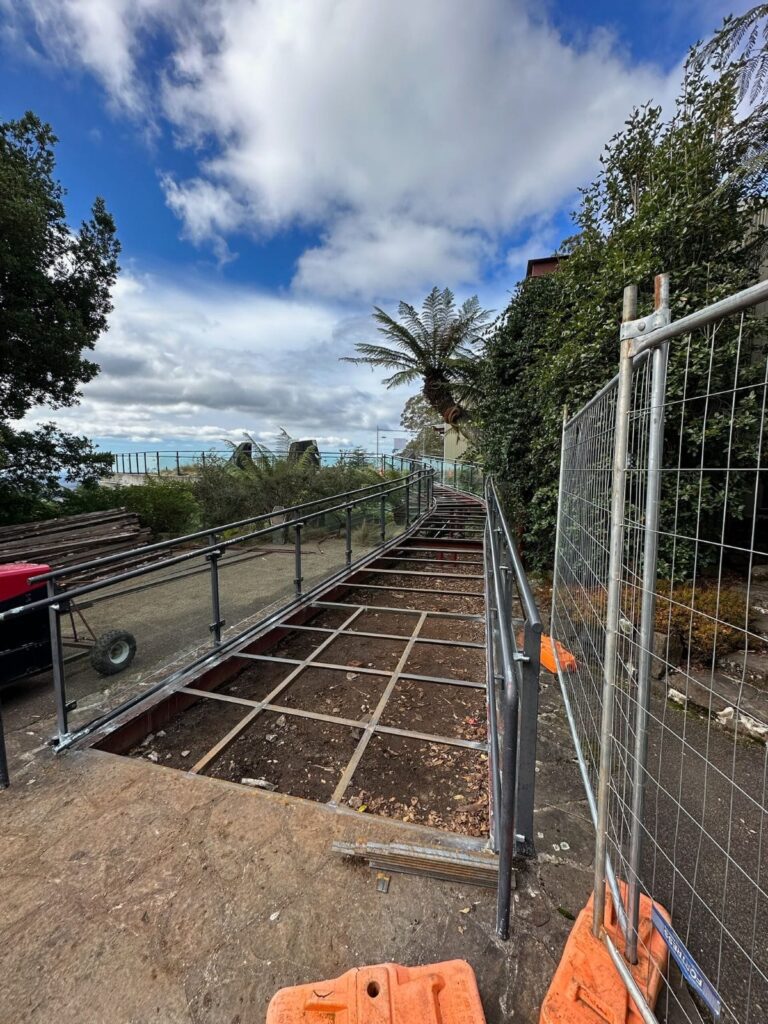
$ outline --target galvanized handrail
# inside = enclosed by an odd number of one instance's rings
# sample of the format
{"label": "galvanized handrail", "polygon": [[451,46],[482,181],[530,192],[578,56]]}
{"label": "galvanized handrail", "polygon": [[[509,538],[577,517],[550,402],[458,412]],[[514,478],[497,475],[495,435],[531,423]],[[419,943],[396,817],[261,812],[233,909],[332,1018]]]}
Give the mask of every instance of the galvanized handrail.
{"label": "galvanized handrail", "polygon": [[[104,556],[71,566],[60,568],[30,578],[30,582],[37,583],[72,575],[108,565],[127,561],[129,557],[136,560],[154,552],[184,545],[201,538],[250,525],[278,515],[274,510],[237,521],[196,531],[179,537],[157,542],[114,554]],[[358,504],[402,488],[403,484],[395,480],[378,482],[350,491],[279,509],[279,515],[287,516],[296,513],[304,514],[306,510],[341,497],[346,500],[353,495],[368,494],[353,503]],[[218,548],[228,546],[259,535],[273,532],[271,528],[244,535],[213,545]],[[319,509],[319,514],[325,514],[337,510],[339,506]],[[210,548],[196,548],[192,555],[209,552]],[[274,529],[284,529],[286,524],[282,523]],[[155,567],[162,563],[152,563]],[[405,481],[404,477],[397,479]]]}
{"label": "galvanized handrail", "polygon": [[[484,545],[485,550],[489,741],[492,801],[495,813],[492,825],[492,841],[499,854],[499,876],[497,910],[497,933],[503,938],[508,938],[513,861],[515,856],[534,857],[533,823],[536,741],[542,623],[520,555],[504,514],[494,482],[490,477],[485,479],[485,498],[487,515]],[[514,615],[516,600],[523,615]],[[522,638],[518,637],[517,627],[522,627]]]}
{"label": "galvanized handrail", "polygon": [[[56,583],[61,570],[30,578],[46,584],[46,597],[0,613],[0,622],[47,607],[48,614],[59,745],[65,745],[72,740],[68,725],[69,706],[66,695],[60,614],[68,611],[73,600],[119,583],[158,572],[192,559],[201,558],[209,564],[212,620],[210,628],[214,650],[222,645],[222,627],[227,623],[222,619],[219,592],[219,561],[227,549],[246,540],[264,537],[277,532],[293,529],[295,553],[294,583],[297,599],[303,595],[301,531],[308,521],[335,511],[344,511],[346,527],[345,558],[348,567],[352,562],[352,508],[373,501],[385,502],[386,496],[404,491],[406,507],[405,524],[407,529],[411,521],[411,498],[418,502],[416,520],[432,506],[434,471],[427,469],[417,469],[412,473],[389,483],[384,482],[301,504],[281,511],[283,521],[224,541],[217,536],[224,530],[270,517],[272,513],[159,544],[136,549],[128,556],[123,554],[66,567],[65,574],[74,575],[97,566],[131,557],[139,558],[170,544],[180,544],[204,535],[210,540],[206,546],[131,568],[79,586],[63,589]],[[381,543],[385,542],[385,528],[380,521]]]}

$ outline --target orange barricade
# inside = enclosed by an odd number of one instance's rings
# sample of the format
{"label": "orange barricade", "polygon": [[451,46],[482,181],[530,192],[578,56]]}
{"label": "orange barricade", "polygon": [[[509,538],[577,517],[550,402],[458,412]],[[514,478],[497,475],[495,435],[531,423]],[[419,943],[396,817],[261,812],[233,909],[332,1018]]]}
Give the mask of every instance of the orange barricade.
{"label": "orange barricade", "polygon": [[564,672],[576,671],[577,663],[574,655],[565,648],[557,641],[546,635],[543,635],[541,641],[541,665],[552,674],[556,674],[557,668],[553,647],[556,648],[557,656],[560,662],[561,667]]}
{"label": "orange barricade", "polygon": [[279,990],[271,1000],[267,1013],[267,1024],[486,1024],[473,969],[465,961],[455,960],[431,965],[411,968],[390,963],[352,969],[338,978]]}
{"label": "orange barricade", "polygon": [[[562,958],[541,1008],[540,1024],[642,1024],[642,1020],[603,942],[592,935],[593,896],[580,913],[566,944]],[[668,952],[666,944],[651,922],[652,901],[641,893],[638,929],[638,964],[629,966],[633,976],[651,1009],[655,1006],[667,968]],[[616,919],[610,890],[607,890],[604,928],[618,950],[623,950],[624,940]],[[626,899],[626,885],[619,881],[622,899]],[[656,904],[656,908],[668,921],[670,915]]]}

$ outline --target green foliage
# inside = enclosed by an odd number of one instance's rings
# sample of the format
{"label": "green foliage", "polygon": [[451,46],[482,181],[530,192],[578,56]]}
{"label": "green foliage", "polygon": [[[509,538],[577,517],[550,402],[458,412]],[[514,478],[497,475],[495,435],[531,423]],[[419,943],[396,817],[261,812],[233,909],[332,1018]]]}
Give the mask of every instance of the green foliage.
{"label": "green foliage", "polygon": [[254,463],[254,471],[247,473],[234,472],[222,462],[208,463],[200,472],[193,485],[194,494],[199,506],[202,527],[212,527],[269,512],[278,507],[288,507],[381,482],[381,476],[369,467],[349,464],[318,468],[310,464],[292,463],[282,460],[271,462],[265,460]]}
{"label": "green foliage", "polygon": [[96,454],[85,439],[68,436],[49,424],[34,431],[18,431],[9,424],[38,405],[65,406],[76,404],[80,385],[96,376],[98,365],[84,356],[107,327],[111,290],[117,276],[119,245],[115,236],[115,225],[101,198],[94,201],[92,215],[75,233],[66,222],[62,186],[53,178],[55,137],[51,127],[29,112],[18,121],[0,122],[0,495],[2,502],[1,521],[12,522],[43,512],[46,503],[60,493],[59,478],[62,474],[74,481],[103,476],[110,466],[108,460]]}
{"label": "green foliage", "polygon": [[407,400],[400,418],[400,424],[414,435],[402,451],[403,456],[417,456],[424,455],[441,457],[443,453],[443,437],[435,428],[441,421],[423,394],[417,394]]}
{"label": "green foliage", "polygon": [[200,509],[190,481],[175,479],[155,479],[149,476],[142,484],[109,487],[87,484],[66,493],[58,508],[58,514],[71,515],[115,508],[124,507],[138,515],[142,525],[150,529],[155,538],[182,535],[198,527]]}
{"label": "green foliage", "polygon": [[[766,232],[755,226],[755,214],[765,207],[765,178],[750,158],[765,142],[768,120],[751,115],[739,121],[737,67],[721,67],[714,77],[692,58],[674,116],[664,123],[659,108],[648,106],[633,111],[624,128],[606,147],[599,176],[584,191],[575,219],[579,232],[562,244],[562,268],[552,276],[524,281],[491,331],[477,372],[479,397],[475,418],[482,428],[481,450],[486,467],[500,477],[512,518],[523,538],[530,565],[551,566],[555,527],[562,408],[574,412],[617,372],[623,287],[628,283],[639,284],[642,311],[650,309],[654,275],[663,270],[671,274],[673,317],[678,318],[757,281]],[[742,337],[737,323],[722,323],[714,349],[701,333],[671,347],[668,393],[670,400],[731,390],[739,364],[739,391],[734,412],[739,428],[731,438],[731,394],[710,399],[707,410],[706,453],[733,450],[734,465],[741,465],[754,445],[760,413],[750,384],[758,379],[751,352],[756,343],[756,323],[747,319]],[[687,401],[686,420],[667,418],[665,457],[667,465],[699,466],[704,397],[698,403]],[[662,514],[682,534],[695,535],[699,485],[695,474],[687,474],[675,513],[672,491],[662,493]],[[678,578],[716,558],[715,547],[679,543],[674,551],[668,544],[660,552],[660,571]],[[722,515],[722,473],[704,477],[700,528],[709,537]],[[743,473],[731,483],[728,516],[736,519],[747,508],[746,495],[738,490],[753,484]]]}
{"label": "green foliage", "polygon": [[482,309],[476,296],[466,300],[457,310],[453,293],[447,288],[441,291],[435,286],[425,298],[421,314],[411,305],[401,301],[398,308],[399,322],[379,307],[374,307],[373,319],[391,347],[366,343],[356,344],[357,357],[343,357],[343,361],[383,368],[394,372],[382,382],[389,388],[422,380],[425,401],[447,422],[454,424],[467,417],[467,410],[460,404],[472,360],[476,354],[476,346],[490,317],[490,312]]}
{"label": "green foliage", "polygon": [[717,658],[744,646],[747,623],[747,606],[743,589],[725,586],[719,589],[715,584],[674,584],[668,580],[659,580],[655,622],[657,632],[675,634],[694,665],[702,664],[710,667]]}

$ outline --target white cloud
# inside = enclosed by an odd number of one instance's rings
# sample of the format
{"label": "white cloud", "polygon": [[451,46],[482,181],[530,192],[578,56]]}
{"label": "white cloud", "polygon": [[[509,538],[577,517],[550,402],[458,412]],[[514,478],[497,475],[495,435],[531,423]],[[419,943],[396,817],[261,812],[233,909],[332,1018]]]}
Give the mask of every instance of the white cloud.
{"label": "white cloud", "polygon": [[63,428],[94,436],[150,441],[159,437],[174,437],[209,443],[228,437],[239,440],[244,430],[271,436],[284,426],[293,436],[334,438],[337,446],[352,437],[363,440],[377,423],[397,423],[406,393],[384,391],[369,369],[339,363],[339,356],[352,353],[354,341],[369,329],[369,318],[360,318],[332,305],[271,296],[246,288],[191,282],[182,285],[155,277],[124,273],[117,284],[110,331],[99,341],[94,354],[103,371],[83,389],[82,404],[48,413],[43,409],[26,418],[29,425],[54,417]]}
{"label": "white cloud", "polygon": [[[665,100],[678,80],[649,65],[633,67],[608,34],[600,31],[569,47],[526,0],[374,0],[209,0],[31,0],[41,37],[57,59],[80,63],[99,76],[116,104],[168,120],[180,145],[199,148],[198,168],[187,180],[164,177],[167,200],[192,242],[214,241],[220,260],[230,257],[225,239],[236,230],[267,234],[298,224],[320,229],[324,242],[303,254],[296,273],[296,286],[328,295],[394,296],[409,282],[457,284],[481,276],[501,237],[556,209],[594,169],[602,144],[622,123],[632,105],[652,97]],[[162,35],[164,60],[159,66],[141,51],[153,34]]]}
{"label": "white cloud", "polygon": [[437,225],[390,217],[371,219],[359,215],[339,219],[319,247],[306,250],[299,259],[294,284],[300,291],[329,296],[345,295],[366,301],[372,297],[400,294],[420,294],[438,281],[450,281],[455,286],[470,284],[479,280],[483,260],[490,247],[485,237],[476,232],[464,232]]}

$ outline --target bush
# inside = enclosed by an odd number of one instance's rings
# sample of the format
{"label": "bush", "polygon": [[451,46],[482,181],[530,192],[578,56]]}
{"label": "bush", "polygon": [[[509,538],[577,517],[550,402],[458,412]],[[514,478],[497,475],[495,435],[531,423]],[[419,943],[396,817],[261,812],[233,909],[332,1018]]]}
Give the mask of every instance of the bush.
{"label": "bush", "polygon": [[674,584],[659,580],[655,624],[657,632],[676,634],[693,663],[702,663],[710,667],[717,658],[744,645],[744,631],[747,627],[747,607],[744,593],[740,588],[723,586],[719,593],[714,583]]}
{"label": "bush", "polygon": [[199,520],[199,506],[189,482],[179,480],[147,478],[144,483],[133,486],[108,487],[95,485],[84,485],[66,494],[60,505],[60,515],[72,515],[123,507],[137,514],[142,525],[150,529],[154,537],[165,535],[178,536],[195,529]]}
{"label": "bush", "polygon": [[221,461],[203,467],[193,485],[193,491],[200,508],[201,522],[204,527],[214,527],[270,512],[277,506],[288,507],[382,482],[382,478],[371,468],[352,465],[322,467],[282,461],[273,462],[255,462],[253,470],[238,470]]}

